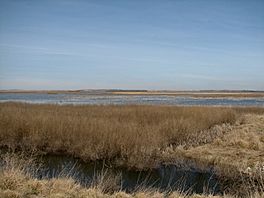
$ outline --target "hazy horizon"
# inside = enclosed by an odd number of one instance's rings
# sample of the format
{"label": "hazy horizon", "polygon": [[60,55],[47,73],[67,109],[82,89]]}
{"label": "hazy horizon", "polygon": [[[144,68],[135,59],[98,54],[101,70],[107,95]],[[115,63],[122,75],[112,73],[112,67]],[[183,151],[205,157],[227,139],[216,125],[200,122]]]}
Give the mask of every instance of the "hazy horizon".
{"label": "hazy horizon", "polygon": [[44,1],[22,0],[1,0],[0,5],[0,90],[14,89],[33,90],[65,90],[88,89],[111,89],[170,90],[264,90],[264,1],[259,0],[223,1],[210,0],[198,1],[194,0],[162,1],[151,1],[147,0],[137,1],[120,0],[115,1],[77,0],[50,0]]}
{"label": "hazy horizon", "polygon": [[129,89],[111,88],[100,88],[96,89],[94,88],[70,89],[44,89],[46,88],[40,89],[18,89],[15,88],[11,89],[0,89],[0,91],[105,91],[140,91],[155,91],[160,92],[164,91],[173,92],[232,92],[264,92],[264,90],[250,89],[177,89],[179,90],[171,89]]}

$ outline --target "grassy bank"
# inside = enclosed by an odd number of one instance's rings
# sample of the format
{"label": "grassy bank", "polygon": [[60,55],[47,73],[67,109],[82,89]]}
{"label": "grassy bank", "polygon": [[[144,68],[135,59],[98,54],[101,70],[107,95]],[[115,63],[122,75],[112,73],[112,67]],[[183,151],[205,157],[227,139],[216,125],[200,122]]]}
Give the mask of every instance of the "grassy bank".
{"label": "grassy bank", "polygon": [[211,142],[218,136],[224,135],[221,132],[217,133],[212,129],[215,125],[230,124],[236,123],[237,115],[236,110],[230,108],[216,107],[183,107],[161,106],[81,106],[38,105],[15,103],[2,103],[0,106],[0,145],[15,149],[18,148],[24,150],[70,154],[81,158],[85,160],[108,159],[114,159],[120,163],[124,163],[128,166],[140,168],[144,167],[153,166],[161,160],[159,153],[168,147],[182,146],[186,148],[200,145]]}
{"label": "grassy bank", "polygon": [[[40,180],[32,177],[33,169],[38,170],[35,164],[33,158],[25,158],[24,156],[11,154],[6,154],[1,156],[2,164],[0,168],[0,197],[6,198],[45,197],[83,197],[104,198],[102,197],[111,198],[160,198],[164,197],[173,198],[234,198],[238,196],[225,194],[220,196],[213,196],[205,192],[203,195],[189,194],[178,191],[169,191],[163,192],[158,189],[147,189],[141,188],[129,194],[125,193],[115,177],[102,174],[97,178],[96,177],[89,186],[84,187],[77,183],[71,178],[66,176],[57,178]],[[263,191],[264,189],[259,189],[255,186],[249,183],[243,185],[252,186],[251,191],[244,191],[243,197],[248,198],[260,198],[264,196]],[[261,182],[263,187],[264,183],[263,179],[258,181]]]}
{"label": "grassy bank", "polygon": [[[237,194],[251,186],[243,184],[251,180],[254,183],[261,186],[262,190],[264,189],[263,183],[255,182],[264,178],[264,117],[263,113],[257,115],[252,113],[250,114],[241,114],[242,118],[233,125],[232,125],[230,130],[220,137],[215,138],[212,142],[186,149],[177,147],[167,148],[163,153],[163,157],[165,162],[177,163],[178,159],[182,159],[184,164],[191,164],[195,161],[195,166],[200,167],[213,167],[217,174],[222,178],[226,191],[235,191]],[[229,180],[226,183],[225,180]]]}

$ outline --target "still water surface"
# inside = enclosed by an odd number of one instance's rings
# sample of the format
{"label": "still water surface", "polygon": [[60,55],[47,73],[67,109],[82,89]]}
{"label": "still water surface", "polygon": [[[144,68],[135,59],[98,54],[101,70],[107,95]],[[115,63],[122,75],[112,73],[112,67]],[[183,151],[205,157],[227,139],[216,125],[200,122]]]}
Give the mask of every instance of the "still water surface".
{"label": "still water surface", "polygon": [[233,106],[255,106],[264,107],[264,97],[252,98],[197,98],[193,97],[173,96],[159,95],[161,96],[141,95],[103,95],[81,94],[58,94],[36,93],[0,93],[0,102],[14,101],[17,102],[38,103],[59,104],[92,104],[103,105],[112,104],[116,105],[133,104],[141,104],[174,105],[200,105]]}
{"label": "still water surface", "polygon": [[42,166],[38,171],[36,177],[40,178],[51,178],[61,176],[65,173],[82,184],[83,185],[88,185],[95,179],[97,175],[103,173],[107,178],[107,174],[115,175],[119,175],[120,181],[118,182],[123,190],[127,192],[131,192],[141,187],[146,188],[158,188],[162,190],[180,190],[186,192],[202,193],[206,190],[213,194],[221,193],[217,177],[214,174],[212,170],[203,171],[193,168],[182,168],[172,165],[167,166],[163,165],[155,169],[147,170],[143,171],[131,170],[124,168],[112,167],[108,165],[103,161],[86,162],[72,157],[60,155],[44,155],[40,161]]}

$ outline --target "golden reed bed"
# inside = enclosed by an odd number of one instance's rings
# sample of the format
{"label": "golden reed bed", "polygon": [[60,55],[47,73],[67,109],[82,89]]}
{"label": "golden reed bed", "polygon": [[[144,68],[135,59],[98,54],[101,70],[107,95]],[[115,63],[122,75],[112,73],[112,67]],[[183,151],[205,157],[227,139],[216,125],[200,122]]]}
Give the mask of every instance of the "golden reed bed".
{"label": "golden reed bed", "polygon": [[181,147],[188,148],[211,142],[223,133],[215,133],[212,129],[215,125],[228,124],[234,124],[239,117],[246,113],[264,113],[264,108],[239,108],[217,107],[191,107],[169,106],[143,106],[137,105],[115,106],[82,105],[78,106],[70,105],[43,105],[16,103],[0,103],[0,146],[6,146],[13,149],[31,150],[42,152],[53,152],[73,155],[81,158],[85,160],[108,159],[114,159],[120,163],[124,163],[129,166],[134,167],[141,168],[150,166],[160,162],[162,157],[159,153],[169,147]]}
{"label": "golden reed bed", "polygon": [[234,123],[236,119],[236,111],[230,108],[206,107],[183,107],[161,106],[138,106],[134,105],[124,106],[77,106],[69,105],[65,106],[53,105],[39,105],[16,103],[2,103],[0,106],[0,145],[12,148],[49,152],[58,152],[77,156],[85,160],[106,159],[117,159],[132,166],[146,166],[150,165],[152,161],[157,161],[157,152],[171,145],[192,145],[199,141],[199,135],[201,131],[209,129],[215,125],[225,123]]}

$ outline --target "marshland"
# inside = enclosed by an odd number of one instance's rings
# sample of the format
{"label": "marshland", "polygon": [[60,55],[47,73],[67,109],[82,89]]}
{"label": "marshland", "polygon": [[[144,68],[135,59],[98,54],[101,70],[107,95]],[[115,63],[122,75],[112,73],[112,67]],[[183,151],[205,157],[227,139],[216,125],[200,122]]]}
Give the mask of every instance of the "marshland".
{"label": "marshland", "polygon": [[[262,196],[263,191],[264,139],[264,108],[258,107],[231,107],[144,105],[71,105],[37,104],[7,102],[0,104],[0,146],[4,152],[2,158],[4,162],[1,166],[2,174],[1,179],[8,180],[3,182],[17,182],[12,180],[17,178],[9,178],[12,171],[18,171],[23,180],[23,187],[12,188],[8,187],[2,187],[2,193],[7,193],[6,190],[10,190],[14,193],[21,194],[28,182],[35,186],[40,196],[49,183],[58,182],[62,185],[66,185],[70,188],[79,189],[71,194],[79,194],[79,190],[83,193],[99,193],[98,196],[120,196],[115,193],[123,193],[127,196],[139,196],[140,192],[147,196],[171,196],[180,197],[185,195],[194,196],[191,192],[198,193],[190,188],[197,188],[195,182],[204,184],[204,197],[208,193],[213,195],[224,196]],[[88,183],[83,184],[83,180],[75,176],[79,174],[80,169],[73,167],[81,164],[85,167],[95,161],[102,170],[100,174],[104,176],[104,170],[122,170],[123,180],[119,178],[119,187],[112,187],[105,191],[103,187],[94,187],[92,181],[97,179],[90,179]],[[147,177],[148,173],[161,170],[167,171],[186,172],[182,176],[188,178],[188,171],[192,171],[192,174],[208,175],[212,179],[204,180],[194,180],[194,177],[190,177],[194,182],[188,188],[174,187],[166,182],[167,188],[155,184],[160,179],[176,176],[169,172],[164,178],[157,177],[155,181]],[[10,160],[14,163],[22,161],[33,161],[37,159],[39,167],[46,163],[46,176],[42,173],[41,177],[46,179],[36,180],[36,169],[33,165],[21,164],[17,167],[6,167]],[[133,193],[128,195],[125,183],[126,173],[132,171],[139,187],[134,182]],[[51,170],[50,164],[45,160],[40,164],[41,159],[49,159],[58,160],[58,164]],[[121,174],[117,172],[99,180],[107,180],[111,178],[115,180],[116,176]],[[138,173],[142,173],[146,178],[139,183],[140,177]],[[206,184],[211,185],[210,189],[206,190]],[[95,172],[88,176],[94,178]],[[54,171],[52,176],[48,171]],[[61,193],[60,189],[54,189]],[[65,173],[60,175],[60,171]],[[172,169],[168,167],[176,167]]]}
{"label": "marshland", "polygon": [[264,0],[237,1],[223,0],[219,1],[205,0],[114,0],[47,0],[43,1],[25,0],[0,0],[0,198],[177,198],[264,198],[264,27]]}

